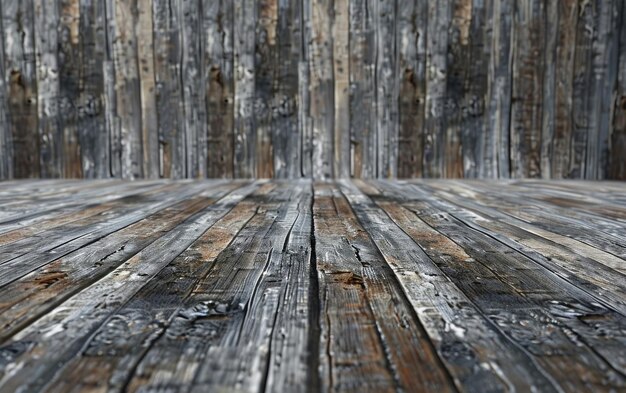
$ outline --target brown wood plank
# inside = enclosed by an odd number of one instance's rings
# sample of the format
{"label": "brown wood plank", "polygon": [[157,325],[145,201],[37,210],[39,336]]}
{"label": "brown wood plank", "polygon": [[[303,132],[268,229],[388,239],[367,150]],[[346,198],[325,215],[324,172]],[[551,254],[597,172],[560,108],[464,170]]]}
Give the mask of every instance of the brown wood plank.
{"label": "brown wood plank", "polygon": [[[22,342],[26,336],[38,340],[37,348],[50,348],[46,357],[29,357],[28,350],[16,355],[25,356],[25,360],[39,365],[37,374],[27,373],[4,374],[3,389],[26,385],[36,389],[44,387],[56,371],[55,367],[69,361],[74,354],[80,350],[85,340],[91,336],[76,334],[80,332],[93,332],[106,321],[110,314],[123,305],[183,252],[199,238],[242,199],[256,188],[258,184],[253,184],[230,193],[208,208],[206,203],[182,221],[178,219],[169,232],[162,232],[155,228],[158,239],[131,258],[119,262],[97,281],[92,281],[92,285],[75,292],[61,307],[56,308],[29,328],[18,333],[13,342]],[[65,327],[52,335],[40,334],[46,330],[45,326],[58,326],[59,322]],[[116,317],[112,315],[107,328],[115,328]],[[92,348],[97,356],[98,337],[95,336]],[[70,270],[75,276],[80,271]],[[145,263],[149,258],[153,263]],[[56,298],[57,306],[60,299]]]}
{"label": "brown wood plank", "polygon": [[[626,382],[620,374],[623,367],[621,363],[622,356],[614,353],[615,344],[608,340],[600,340],[593,327],[584,322],[585,318],[573,318],[561,310],[561,306],[581,312],[578,316],[602,315],[601,319],[613,320],[606,325],[621,324],[624,317],[608,308],[599,305],[579,288],[561,278],[536,268],[535,262],[522,253],[507,251],[508,247],[500,243],[489,234],[480,234],[468,229],[449,207],[426,193],[413,189],[403,191],[394,186],[391,197],[383,197],[382,200],[406,200],[403,204],[431,227],[456,243],[469,255],[472,263],[462,268],[453,268],[447,260],[447,275],[456,285],[467,286],[475,285],[479,288],[489,288],[486,296],[477,291],[474,295],[469,288],[464,290],[478,307],[506,334],[532,355],[537,363],[552,376],[556,382],[566,390],[597,389],[607,388],[607,384],[618,390]],[[464,276],[468,269],[479,269],[472,276],[479,281],[474,281]],[[572,331],[579,336],[578,342],[572,342],[569,337]],[[580,370],[576,377],[561,370]],[[607,371],[608,364],[615,368]],[[607,377],[613,380],[609,383]]]}
{"label": "brown wood plank", "polygon": [[[217,389],[236,385],[238,379],[242,380],[242,386],[255,391],[261,389],[267,368],[267,344],[260,343],[271,333],[273,323],[264,318],[253,319],[257,312],[265,305],[262,299],[267,299],[268,293],[258,293],[264,280],[271,281],[272,271],[280,261],[280,256],[298,213],[298,206],[305,201],[305,184],[291,187],[287,184],[279,184],[276,188],[253,199],[256,205],[256,213],[239,233],[230,245],[222,251],[210,268],[194,285],[182,301],[163,334],[149,347],[127,385],[129,391],[136,391],[146,387],[159,388],[162,374],[170,375],[168,385],[180,389],[188,389],[198,383],[199,391]],[[249,324],[261,330],[255,338],[262,341],[256,343],[243,337]],[[252,356],[228,356],[236,350]],[[246,351],[246,348],[255,348],[260,351]],[[188,368],[191,363],[196,366]]]}
{"label": "brown wood plank", "polygon": [[317,262],[322,314],[320,318],[321,323],[320,364],[322,389],[341,391],[362,390],[383,391],[406,390],[410,389],[454,391],[446,372],[390,269],[367,233],[359,223],[349,203],[336,186],[315,184],[314,218]]}

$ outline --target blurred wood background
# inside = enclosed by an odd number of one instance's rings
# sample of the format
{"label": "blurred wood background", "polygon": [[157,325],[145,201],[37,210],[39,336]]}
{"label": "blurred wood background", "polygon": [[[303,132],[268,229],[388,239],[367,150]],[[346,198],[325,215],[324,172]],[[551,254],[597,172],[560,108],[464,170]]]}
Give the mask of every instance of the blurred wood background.
{"label": "blurred wood background", "polygon": [[0,33],[0,178],[227,178],[438,177],[626,179],[626,13],[624,0],[73,0],[2,0]]}

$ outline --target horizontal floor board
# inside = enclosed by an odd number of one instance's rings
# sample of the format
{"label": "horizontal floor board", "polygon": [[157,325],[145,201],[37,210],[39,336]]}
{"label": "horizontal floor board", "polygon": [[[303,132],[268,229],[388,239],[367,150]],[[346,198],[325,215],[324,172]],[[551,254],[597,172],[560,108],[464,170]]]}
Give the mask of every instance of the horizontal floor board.
{"label": "horizontal floor board", "polygon": [[574,392],[626,390],[626,183],[525,180],[487,181],[442,180],[313,182],[308,180],[238,181],[25,181],[1,182],[0,193],[0,391],[240,391],[244,392],[321,391],[534,391]]}

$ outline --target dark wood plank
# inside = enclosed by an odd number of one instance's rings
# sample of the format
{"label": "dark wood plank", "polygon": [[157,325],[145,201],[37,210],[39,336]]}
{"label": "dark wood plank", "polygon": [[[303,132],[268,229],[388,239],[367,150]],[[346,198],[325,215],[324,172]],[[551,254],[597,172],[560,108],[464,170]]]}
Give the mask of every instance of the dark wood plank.
{"label": "dark wood plank", "polygon": [[342,391],[362,390],[381,391],[410,390],[431,390],[454,391],[449,378],[428,338],[410,305],[390,268],[380,254],[377,247],[357,219],[348,201],[340,192],[337,186],[315,184],[314,218],[317,266],[321,299],[321,322],[320,365],[322,389]]}
{"label": "dark wood plank", "polygon": [[6,34],[4,28],[4,16],[3,9],[6,5],[0,4],[0,152],[2,152],[0,159],[0,180],[10,179],[13,178],[13,147],[11,131],[10,115],[7,96],[8,91],[6,81],[6,64],[5,62],[6,56],[4,44],[5,43],[4,36]]}
{"label": "dark wood plank", "polygon": [[574,124],[573,104],[574,86],[574,61],[575,57],[577,28],[580,0],[563,0],[558,2],[557,22],[557,35],[555,67],[557,71],[556,76],[554,114],[554,130],[552,144],[552,157],[551,161],[552,177],[557,179],[569,177],[570,146]]}
{"label": "dark wood plank", "polygon": [[234,95],[233,43],[234,35],[233,2],[228,0],[215,1],[203,2],[203,26],[204,40],[207,44],[204,49],[205,79],[207,86],[206,100],[207,104],[207,154],[206,173],[208,178],[233,178],[233,141]]}
{"label": "dark wood plank", "polygon": [[[211,207],[206,204],[185,217],[184,221],[177,220],[170,231],[162,232],[156,228],[156,237],[152,243],[132,257],[128,256],[109,268],[107,275],[101,275],[100,280],[75,292],[63,305],[36,322],[43,328],[21,330],[12,342],[23,342],[26,336],[38,341],[38,348],[48,348],[47,357],[29,357],[29,349],[9,361],[20,361],[19,357],[29,362],[38,370],[36,374],[28,373],[15,373],[2,380],[2,389],[25,385],[34,389],[40,389],[50,382],[50,378],[55,374],[57,367],[71,360],[72,356],[79,352],[91,334],[76,334],[80,332],[96,333],[98,327],[105,329],[104,334],[115,328],[122,319],[111,314],[132,298],[153,278],[161,273],[166,275],[166,267],[199,238],[242,199],[256,188],[256,183],[229,194],[217,201]],[[95,335],[90,345],[84,348],[88,355],[98,356],[98,348],[105,349],[98,344],[103,336]],[[50,335],[41,335],[41,332],[47,330],[44,326],[58,326],[59,322],[65,327]],[[188,261],[189,253],[182,259]],[[87,387],[91,385],[89,381],[84,381]],[[123,387],[124,380],[117,380]],[[153,263],[145,263],[149,258]],[[78,271],[69,271],[76,275]],[[104,375],[107,370],[100,370]]]}
{"label": "dark wood plank", "polygon": [[[303,23],[303,2],[278,1],[278,11],[277,38],[278,51],[276,107],[274,115],[274,124],[272,138],[274,157],[274,177],[279,178],[296,178],[304,176],[303,161],[309,161],[304,149],[304,142],[306,123],[304,117],[308,108],[305,97],[299,95],[308,93],[308,85],[301,80],[300,61],[304,55],[303,39],[305,27]],[[299,116],[303,116],[302,121]]]}
{"label": "dark wood plank", "polygon": [[40,176],[40,139],[38,135],[38,96],[35,51],[34,22],[34,0],[11,0],[2,3],[4,37],[5,73],[4,77],[7,84],[8,110],[10,114],[10,128],[13,151],[13,176],[17,178],[35,178]]}
{"label": "dark wood plank", "polygon": [[335,176],[333,163],[334,155],[334,106],[333,55],[333,47],[332,26],[333,0],[312,0],[304,5],[309,8],[308,14],[310,17],[306,40],[308,45],[309,67],[309,114],[311,121],[312,147],[312,179],[329,179]]}
{"label": "dark wood plank", "polygon": [[154,59],[154,68],[156,84],[156,109],[158,113],[159,162],[161,177],[177,179],[186,177],[186,163],[184,122],[182,75],[180,60],[182,55],[181,40],[181,28],[182,18],[177,0],[153,0],[153,42],[155,54]]}
{"label": "dark wood plank", "polygon": [[403,178],[421,177],[422,171],[422,136],[424,131],[426,75],[426,53],[427,1],[401,0],[398,4],[397,24],[398,23],[396,43],[398,52],[398,63],[400,79],[399,84],[398,166],[397,171],[398,177]]}
{"label": "dark wood plank", "polygon": [[334,141],[333,170],[336,177],[341,178],[346,178],[350,176],[350,160],[351,156],[350,127],[350,63],[349,40],[350,27],[349,0],[333,0],[332,47],[334,97]]}
{"label": "dark wood plank", "polygon": [[426,110],[423,149],[423,177],[434,178],[445,176],[444,167],[446,147],[445,141],[447,113],[446,90],[446,81],[448,77],[448,48],[450,27],[452,15],[452,5],[450,1],[428,1],[428,10],[426,38],[427,42],[426,87]]}
{"label": "dark wood plank", "polygon": [[114,20],[113,55],[115,78],[116,102],[116,114],[119,124],[120,171],[117,175],[125,179],[136,179],[144,176],[143,168],[144,156],[142,136],[142,119],[141,86],[138,59],[138,47],[137,36],[135,27],[138,19],[137,0],[123,2],[113,1],[113,14],[106,15]]}
{"label": "dark wood plank", "polygon": [[259,0],[257,4],[257,21],[255,49],[255,68],[254,105],[256,136],[256,172],[254,176],[258,178],[272,178],[274,175],[273,130],[276,106],[276,85],[282,82],[277,79],[277,69],[279,64],[277,42],[278,0]]}
{"label": "dark wood plank", "polygon": [[[250,391],[262,391],[268,368],[269,337],[273,332],[279,299],[276,284],[281,281],[275,269],[280,269],[281,255],[288,255],[285,242],[292,230],[300,209],[310,209],[305,199],[310,197],[310,187],[302,183],[297,185],[280,184],[273,190],[256,196],[252,201],[256,206],[256,212],[228,246],[224,249],[181,301],[164,332],[147,350],[129,381],[127,390],[136,391],[149,387],[157,389],[162,386],[160,376],[165,373],[171,376],[167,385],[179,389],[189,389],[194,386],[198,391],[219,390],[238,385]],[[196,364],[195,369],[187,369],[186,364]],[[231,356],[234,352],[251,356]],[[266,312],[274,315],[259,315]]]}
{"label": "dark wood plank", "polygon": [[[598,305],[594,299],[579,288],[564,279],[536,267],[535,262],[523,253],[507,251],[508,247],[494,239],[492,234],[477,233],[468,228],[449,206],[414,188],[402,198],[412,201],[404,204],[431,227],[454,241],[472,258],[473,264],[462,269],[453,267],[447,274],[456,285],[476,285],[483,288],[489,287],[489,296],[471,295],[475,304],[506,334],[534,357],[537,364],[552,376],[557,384],[568,390],[620,388],[625,382],[622,376],[613,369],[606,370],[609,366],[621,369],[621,357],[611,353],[615,343],[600,340],[589,325],[567,314],[563,314],[559,305],[580,310],[581,315],[601,315],[605,318],[614,320],[607,325],[620,324],[624,317],[608,308]],[[455,278],[455,274],[464,274],[469,268],[484,269],[484,273],[475,272],[472,276],[480,277],[479,283],[467,278]],[[570,340],[570,328],[580,339],[575,343]],[[576,377],[561,370],[580,370]],[[490,276],[494,277],[491,281],[483,280]],[[560,296],[555,304],[555,296]]]}
{"label": "dark wood plank", "polygon": [[371,178],[376,177],[377,169],[376,161],[377,141],[376,131],[375,62],[375,51],[372,46],[375,39],[375,27],[373,18],[374,0],[355,0],[350,2],[349,16],[350,20],[349,52],[350,86],[350,133],[351,149],[350,153],[351,165],[351,176],[359,178]]}
{"label": "dark wood plank", "polygon": [[234,34],[233,48],[234,58],[234,149],[233,157],[234,164],[234,178],[252,178],[256,173],[256,135],[254,123],[255,68],[254,64],[256,35],[255,31],[257,14],[256,9],[256,2],[252,0],[234,3],[234,20],[233,24]]}
{"label": "dark wood plank", "polygon": [[493,26],[492,41],[490,48],[490,52],[487,99],[486,104],[488,115],[486,119],[487,136],[483,142],[486,162],[481,173],[481,177],[492,178],[507,178],[511,176],[509,143],[510,145],[510,130],[512,95],[512,81],[510,76],[512,71],[512,50],[513,24],[512,17],[514,4],[505,0],[493,0],[493,9],[490,19]]}
{"label": "dark wood plank", "polygon": [[80,83],[80,95],[78,104],[78,122],[77,126],[81,157],[81,169],[83,178],[104,178],[113,174],[111,170],[110,132],[111,124],[107,124],[107,111],[111,110],[108,100],[112,97],[105,95],[106,83],[107,38],[106,19],[106,2],[95,0],[84,0],[79,2],[79,55],[81,63],[79,79]]}
{"label": "dark wood plank", "polygon": [[618,23],[620,33],[618,55],[618,76],[614,107],[613,122],[613,128],[611,136],[610,153],[611,160],[610,172],[608,178],[619,180],[626,180],[626,150],[626,8],[623,3],[621,9],[621,19]]}
{"label": "dark wood plank", "polygon": [[545,39],[546,17],[545,2],[541,0],[525,0],[516,2],[513,8],[513,44],[512,93],[510,134],[510,154],[512,166],[511,171],[512,177],[522,178],[527,177],[539,177],[541,173],[541,142],[544,80],[543,75],[546,60],[545,55]]}
{"label": "dark wood plank", "polygon": [[61,157],[62,176],[66,178],[83,178],[80,141],[78,121],[81,92],[80,85],[80,76],[81,66],[75,66],[83,62],[80,55],[80,0],[62,0],[59,4],[58,41],[59,91],[58,104],[58,119],[60,132],[62,136]]}
{"label": "dark wood plank", "polygon": [[207,143],[206,84],[203,61],[204,56],[201,30],[202,22],[202,2],[185,0],[178,0],[180,10],[181,42],[181,78],[184,119],[186,178],[206,178],[208,147]]}

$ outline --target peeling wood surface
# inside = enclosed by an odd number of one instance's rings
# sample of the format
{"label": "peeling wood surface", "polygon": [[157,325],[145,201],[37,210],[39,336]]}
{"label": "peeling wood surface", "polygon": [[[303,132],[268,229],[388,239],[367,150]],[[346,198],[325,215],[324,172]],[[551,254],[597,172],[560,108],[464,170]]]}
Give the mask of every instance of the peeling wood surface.
{"label": "peeling wood surface", "polygon": [[218,391],[499,391],[593,392],[626,390],[626,187],[622,183],[526,180],[488,181],[436,180],[344,180],[333,182],[305,180],[201,181],[29,180],[4,182],[0,190],[0,391],[150,391],[155,390]]}
{"label": "peeling wood surface", "polygon": [[327,0],[244,0],[237,2],[222,0],[4,0],[0,8],[0,179],[27,178],[315,178],[515,178],[626,179],[625,119],[626,10],[622,0]]}

